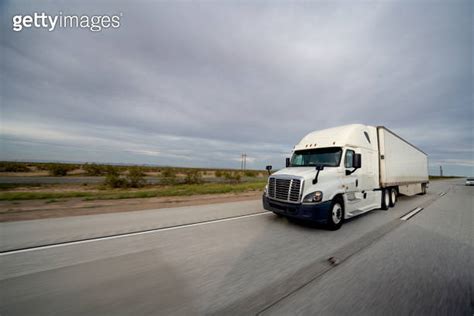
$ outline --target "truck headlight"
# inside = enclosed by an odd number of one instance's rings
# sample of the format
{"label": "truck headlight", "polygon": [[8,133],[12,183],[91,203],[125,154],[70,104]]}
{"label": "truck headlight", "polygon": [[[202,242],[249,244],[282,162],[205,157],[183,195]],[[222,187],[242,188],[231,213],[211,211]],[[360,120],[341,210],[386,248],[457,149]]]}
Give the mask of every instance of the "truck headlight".
{"label": "truck headlight", "polygon": [[317,192],[313,192],[305,196],[303,200],[303,203],[310,203],[321,202],[323,198],[323,193],[320,191],[315,191]]}
{"label": "truck headlight", "polygon": [[264,189],[264,196],[268,196],[268,184],[267,184]]}

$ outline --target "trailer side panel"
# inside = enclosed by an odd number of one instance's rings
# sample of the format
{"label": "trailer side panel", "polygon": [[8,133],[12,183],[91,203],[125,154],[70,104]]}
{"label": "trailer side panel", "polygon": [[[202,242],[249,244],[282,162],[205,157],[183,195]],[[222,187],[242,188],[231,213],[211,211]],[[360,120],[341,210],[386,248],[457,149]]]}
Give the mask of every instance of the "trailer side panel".
{"label": "trailer side panel", "polygon": [[380,186],[385,187],[396,186],[419,183],[428,183],[428,159],[426,154],[414,146],[404,140],[389,130],[383,127],[378,127],[379,152],[380,174]]}

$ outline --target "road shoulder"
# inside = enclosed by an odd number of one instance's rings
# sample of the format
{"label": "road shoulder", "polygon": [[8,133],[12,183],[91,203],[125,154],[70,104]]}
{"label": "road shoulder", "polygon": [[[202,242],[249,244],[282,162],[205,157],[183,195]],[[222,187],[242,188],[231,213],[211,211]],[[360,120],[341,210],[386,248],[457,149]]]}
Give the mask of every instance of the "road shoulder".
{"label": "road shoulder", "polygon": [[214,194],[187,196],[146,198],[111,200],[103,200],[85,201],[82,199],[70,199],[47,204],[44,200],[10,201],[4,201],[0,202],[0,222],[8,222],[30,220],[76,216],[127,212],[188,206],[193,206],[253,200],[259,199],[261,195],[260,191],[223,194]]}

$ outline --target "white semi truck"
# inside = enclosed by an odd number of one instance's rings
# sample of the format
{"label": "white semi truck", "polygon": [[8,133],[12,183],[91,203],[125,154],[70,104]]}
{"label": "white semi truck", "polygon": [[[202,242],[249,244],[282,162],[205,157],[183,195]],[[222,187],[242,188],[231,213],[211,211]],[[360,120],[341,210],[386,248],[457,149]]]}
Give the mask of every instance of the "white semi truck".
{"label": "white semi truck", "polygon": [[[357,124],[352,124],[313,132],[308,134],[293,148],[292,157],[286,159],[286,167],[270,175],[263,196],[263,207],[281,216],[325,223],[331,230],[340,228],[345,219],[376,209],[387,209],[395,205],[399,194],[410,196],[418,194],[425,194],[428,183],[428,155],[383,126],[376,127]],[[272,166],[267,166],[267,170],[271,170]]]}

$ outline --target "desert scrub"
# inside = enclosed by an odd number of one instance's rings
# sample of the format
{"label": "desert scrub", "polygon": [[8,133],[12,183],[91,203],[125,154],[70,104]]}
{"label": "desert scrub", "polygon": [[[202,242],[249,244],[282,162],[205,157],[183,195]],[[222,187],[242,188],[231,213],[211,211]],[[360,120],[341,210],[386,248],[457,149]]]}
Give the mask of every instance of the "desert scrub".
{"label": "desert scrub", "polygon": [[93,163],[87,163],[83,165],[82,168],[88,176],[99,176],[104,175],[107,171],[107,170],[106,166]]}
{"label": "desert scrub", "polygon": [[186,184],[199,184],[203,182],[202,173],[197,170],[191,170],[186,172],[186,176],[184,182]]}
{"label": "desert scrub", "polygon": [[118,171],[118,169],[114,168],[110,165],[107,169],[107,171],[105,179],[103,183],[104,187],[117,188],[126,188],[127,186],[127,182],[125,178],[121,177]]}
{"label": "desert scrub", "polygon": [[225,172],[223,175],[225,179],[232,183],[240,183],[241,179],[241,173],[239,172],[232,172],[228,171],[230,172]]}
{"label": "desert scrub", "polygon": [[49,200],[71,198],[82,198],[86,200],[120,199],[162,197],[169,196],[182,196],[208,194],[235,193],[245,192],[249,191],[262,190],[266,183],[265,181],[258,181],[254,182],[238,183],[233,184],[229,183],[220,184],[214,183],[192,184],[183,184],[167,186],[157,186],[153,188],[147,188],[135,190],[126,189],[102,190],[93,192],[89,191],[49,192],[0,192],[0,200],[7,201],[24,200],[45,199]]}
{"label": "desert scrub", "polygon": [[30,171],[30,170],[27,165],[23,163],[11,162],[0,162],[0,172],[26,172]]}
{"label": "desert scrub", "polygon": [[246,170],[245,172],[244,170],[244,175],[247,177],[256,177],[260,174],[259,173],[258,171],[250,170]]}
{"label": "desert scrub", "polygon": [[117,174],[109,173],[111,174],[107,174],[104,181],[104,186],[112,188],[126,188],[128,187],[127,180],[123,177]]}
{"label": "desert scrub", "polygon": [[52,176],[66,176],[68,172],[75,169],[76,168],[72,165],[62,164],[49,164],[48,167],[49,174]]}
{"label": "desert scrub", "polygon": [[139,167],[134,167],[130,168],[127,175],[126,176],[126,180],[129,188],[130,187],[135,188],[139,188],[145,186],[146,182],[145,178],[144,177],[145,175],[143,169]]}
{"label": "desert scrub", "polygon": [[176,170],[175,170],[171,168],[166,168],[168,169],[163,169],[161,172],[160,183],[165,184],[175,184],[177,183],[177,179]]}

